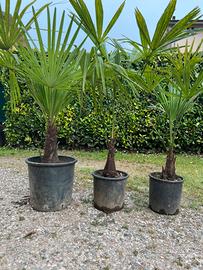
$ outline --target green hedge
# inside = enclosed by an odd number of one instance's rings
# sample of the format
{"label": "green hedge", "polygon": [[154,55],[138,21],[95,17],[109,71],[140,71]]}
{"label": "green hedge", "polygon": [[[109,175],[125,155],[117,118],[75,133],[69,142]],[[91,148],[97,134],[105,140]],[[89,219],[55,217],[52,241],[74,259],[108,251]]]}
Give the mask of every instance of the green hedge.
{"label": "green hedge", "polygon": [[[116,128],[117,132],[117,148],[126,150],[143,152],[147,151],[158,152],[166,150],[164,143],[167,139],[168,124],[165,118],[152,106],[153,100],[151,97],[141,96],[138,100],[134,101],[134,104],[127,109],[123,109],[121,104],[117,106],[117,124]],[[61,113],[58,119],[59,145],[68,148],[102,149],[106,148],[106,145],[111,129],[112,114],[108,111],[110,104],[105,104],[103,112],[99,113],[94,111],[90,105],[84,107],[80,113],[79,104],[75,103]],[[6,110],[6,115],[5,130],[7,142],[9,146],[21,147],[26,148],[39,147],[43,147],[45,124],[39,109],[34,103],[32,99],[27,93],[26,87],[24,88],[22,104],[17,107],[15,112],[12,113],[9,109],[9,103],[7,103]],[[193,110],[185,116],[179,129],[177,134],[176,145],[177,151],[182,152],[189,152],[198,153],[203,151],[203,138],[202,134],[203,126],[203,120],[202,101],[200,100]]]}

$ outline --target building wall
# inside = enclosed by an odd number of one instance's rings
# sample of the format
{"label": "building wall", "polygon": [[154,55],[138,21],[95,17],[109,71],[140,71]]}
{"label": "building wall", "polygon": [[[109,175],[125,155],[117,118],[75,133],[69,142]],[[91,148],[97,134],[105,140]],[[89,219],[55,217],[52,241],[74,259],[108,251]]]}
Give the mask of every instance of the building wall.
{"label": "building wall", "polygon": [[[184,39],[180,40],[179,41],[172,44],[171,47],[175,47],[180,46],[178,47],[185,46],[188,41],[188,45],[191,45],[193,42],[194,41],[193,51],[195,51],[199,45],[200,43],[203,39],[203,31],[199,33],[194,36]],[[202,52],[203,50],[203,42],[200,49]],[[181,51],[184,51],[184,48],[181,48]]]}
{"label": "building wall", "polygon": [[[203,20],[199,20],[195,22],[194,23],[190,30],[196,29],[200,30],[201,29],[202,31],[199,32],[195,35],[178,41],[170,45],[170,47],[175,47],[180,46],[178,47],[185,46],[187,42],[189,46],[190,45],[193,43],[194,40],[193,50],[194,52],[202,41],[203,41]],[[169,24],[168,31],[180,20],[176,20],[174,16],[173,18]],[[203,44],[201,44],[200,51],[203,51]],[[181,51],[184,51],[184,48],[181,48]]]}

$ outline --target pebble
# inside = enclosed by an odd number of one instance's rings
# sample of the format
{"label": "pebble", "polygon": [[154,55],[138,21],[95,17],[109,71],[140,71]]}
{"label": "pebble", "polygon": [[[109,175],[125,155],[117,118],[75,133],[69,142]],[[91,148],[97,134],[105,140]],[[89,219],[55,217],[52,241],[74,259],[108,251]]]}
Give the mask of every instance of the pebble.
{"label": "pebble", "polygon": [[[134,192],[127,192],[125,206],[122,211],[107,215],[95,209],[92,205],[92,190],[80,186],[80,181],[77,177],[73,196],[73,203],[66,209],[59,212],[45,213],[34,211],[26,200],[29,194],[27,173],[16,173],[15,169],[0,168],[0,175],[0,260],[0,270],[7,270],[101,270],[156,270],[203,269],[203,207],[196,210],[184,207],[177,216],[170,216],[158,215],[147,208],[147,201],[137,207]],[[146,200],[146,194],[142,200]]]}

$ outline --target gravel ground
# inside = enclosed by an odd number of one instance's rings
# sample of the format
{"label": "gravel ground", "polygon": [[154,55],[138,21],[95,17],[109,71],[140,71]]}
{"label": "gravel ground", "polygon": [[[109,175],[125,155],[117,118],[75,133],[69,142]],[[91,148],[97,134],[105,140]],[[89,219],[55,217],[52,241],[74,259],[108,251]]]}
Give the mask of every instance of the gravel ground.
{"label": "gravel ground", "polygon": [[76,180],[73,197],[73,203],[65,210],[53,213],[44,213],[33,211],[28,202],[28,180],[26,170],[9,169],[4,167],[0,169],[0,255],[0,270],[63,270],[100,270],[148,270],[152,269],[156,270],[197,269],[203,269],[203,208],[195,210],[182,207],[180,215],[174,216],[164,216],[154,213],[147,208],[147,195],[130,192],[126,193],[126,205],[122,211],[107,215],[97,210],[92,207],[92,190],[81,186]]}

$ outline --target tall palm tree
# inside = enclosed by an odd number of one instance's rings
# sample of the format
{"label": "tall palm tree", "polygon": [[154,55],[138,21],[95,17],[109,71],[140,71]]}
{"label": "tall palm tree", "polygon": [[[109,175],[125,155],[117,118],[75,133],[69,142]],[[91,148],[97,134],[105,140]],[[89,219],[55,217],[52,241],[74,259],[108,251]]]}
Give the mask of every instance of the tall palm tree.
{"label": "tall palm tree", "polygon": [[74,18],[72,18],[67,29],[65,30],[64,22],[65,20],[65,10],[63,13],[59,22],[59,28],[57,31],[57,13],[55,8],[52,21],[51,19],[50,10],[47,6],[47,33],[46,31],[47,41],[43,40],[42,30],[40,30],[39,22],[35,15],[36,14],[34,8],[33,9],[34,22],[38,41],[37,45],[29,35],[30,45],[28,43],[27,47],[19,46],[18,73],[25,79],[31,94],[35,101],[40,107],[43,114],[46,120],[46,136],[44,149],[43,162],[58,162],[57,147],[57,135],[56,118],[59,112],[70,102],[70,98],[75,89],[74,87],[82,77],[79,64],[83,51],[80,51],[80,45],[77,49],[74,44],[80,29],[79,25],[73,34],[72,34]]}
{"label": "tall palm tree", "polygon": [[[83,89],[85,90],[86,79],[90,81],[93,92],[95,104],[99,102],[101,106],[103,98],[111,99],[114,107],[116,102],[119,98],[122,103],[126,102],[128,88],[125,86],[128,85],[131,89],[135,90],[134,86],[125,69],[121,65],[121,53],[119,49],[116,49],[114,53],[109,53],[107,49],[107,44],[110,40],[108,36],[110,31],[118,20],[123,10],[125,3],[125,1],[121,4],[113,16],[108,23],[106,27],[104,27],[104,13],[102,0],[95,0],[95,4],[96,24],[94,21],[88,8],[83,0],[70,0],[70,2],[77,14],[75,16],[75,21],[89,37],[93,44],[90,52],[86,52],[82,59],[81,63],[83,74]],[[116,112],[114,108],[112,110],[112,130],[108,144],[108,154],[106,164],[103,173],[104,176],[114,177],[118,176],[115,163],[115,144],[116,140],[115,133]]]}

